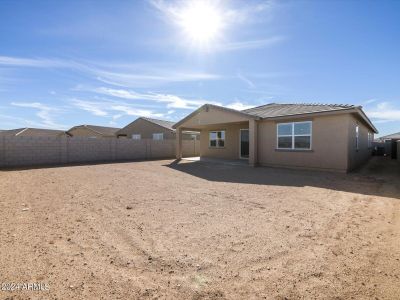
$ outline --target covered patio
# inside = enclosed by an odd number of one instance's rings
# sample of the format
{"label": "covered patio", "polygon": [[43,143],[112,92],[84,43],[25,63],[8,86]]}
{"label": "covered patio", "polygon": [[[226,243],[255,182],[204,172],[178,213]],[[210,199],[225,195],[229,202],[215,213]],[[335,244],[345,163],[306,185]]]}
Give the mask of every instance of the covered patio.
{"label": "covered patio", "polygon": [[200,131],[200,157],[202,160],[207,159],[214,159],[231,161],[235,160],[245,162],[247,161],[249,165],[254,166],[257,164],[257,123],[258,117],[227,108],[206,104],[174,125],[176,132],[176,159],[182,159],[182,135],[184,131]]}

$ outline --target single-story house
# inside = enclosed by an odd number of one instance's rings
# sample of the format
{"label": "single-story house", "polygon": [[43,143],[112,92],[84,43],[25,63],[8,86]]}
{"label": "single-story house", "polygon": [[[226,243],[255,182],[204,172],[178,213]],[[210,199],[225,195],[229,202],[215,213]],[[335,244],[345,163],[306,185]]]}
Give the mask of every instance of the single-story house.
{"label": "single-story house", "polygon": [[[116,135],[120,138],[129,138],[139,140],[144,139],[163,140],[176,139],[176,133],[174,128],[171,127],[176,123],[174,122],[144,117],[139,117],[134,121],[123,128],[117,131]],[[199,132],[184,132],[182,138],[186,140],[191,140],[199,138]]]}
{"label": "single-story house", "polygon": [[23,137],[21,136],[28,137],[60,137],[64,136],[65,137],[69,135],[64,131],[60,130],[47,129],[37,128],[20,128],[16,129],[6,130],[0,131],[0,136],[5,136],[9,137],[18,136]]}
{"label": "single-story house", "polygon": [[239,159],[247,160],[250,165],[272,166],[336,171],[346,172],[355,168],[368,160],[372,152],[373,135],[378,132],[360,106],[347,105],[305,104],[280,104],[272,103],[240,111],[210,104],[204,105],[181,120],[173,126],[177,131],[176,155],[177,159],[182,158],[182,134],[183,130],[200,131],[200,158]]}
{"label": "single-story house", "polygon": [[389,135],[383,136],[380,137],[375,140],[377,142],[385,142],[389,141],[391,142],[393,140],[400,140],[400,132],[392,134]]}
{"label": "single-story house", "polygon": [[399,132],[397,133],[396,133],[380,137],[377,139],[375,141],[376,146],[381,145],[384,149],[385,155],[391,156],[394,159],[400,158],[398,156],[398,147],[400,139],[400,132]]}
{"label": "single-story house", "polygon": [[102,126],[88,125],[78,125],[80,126],[75,126],[68,130],[67,133],[73,137],[81,137],[100,138],[111,138],[116,137],[116,132],[121,129],[119,128],[107,127]]}

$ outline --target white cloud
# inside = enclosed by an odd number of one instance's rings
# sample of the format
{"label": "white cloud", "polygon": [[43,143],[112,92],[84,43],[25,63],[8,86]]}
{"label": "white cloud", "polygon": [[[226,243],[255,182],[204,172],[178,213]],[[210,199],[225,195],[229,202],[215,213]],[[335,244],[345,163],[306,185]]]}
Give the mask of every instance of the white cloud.
{"label": "white cloud", "polygon": [[217,105],[221,105],[220,103],[213,101],[209,101],[202,99],[189,99],[185,98],[175,95],[170,94],[152,93],[151,92],[145,93],[140,93],[130,90],[118,89],[114,89],[103,87],[90,90],[97,93],[124,99],[152,101],[162,103],[167,103],[167,108],[184,109],[195,109],[204,104],[209,103]]}
{"label": "white cloud", "polygon": [[249,105],[242,103],[238,101],[231,103],[227,105],[226,106],[226,107],[231,108],[237,110],[243,110],[248,109],[254,107],[254,105]]}
{"label": "white cloud", "polygon": [[72,101],[73,105],[81,109],[89,112],[97,116],[106,116],[109,114],[96,102],[90,102],[78,99],[72,99]]}
{"label": "white cloud", "polygon": [[161,113],[155,113],[149,110],[141,109],[134,108],[126,105],[113,105],[115,106],[111,106],[111,108],[112,110],[121,112],[126,115],[134,116],[153,117],[161,117],[165,116]]}
{"label": "white cloud", "polygon": [[137,87],[149,87],[163,85],[170,83],[183,82],[211,80],[217,80],[222,78],[220,75],[201,72],[179,71],[181,72],[173,71],[171,66],[171,70],[154,69],[144,70],[136,70],[115,72],[102,70],[98,69],[92,72],[96,75],[96,79],[105,83],[117,86],[134,88]]}
{"label": "white cloud", "polygon": [[0,56],[0,65],[9,66],[33,67],[47,68],[52,67],[63,67],[67,66],[66,62],[61,60],[56,60],[40,58],[24,58],[18,57]]}
{"label": "white cloud", "polygon": [[97,80],[106,83],[118,86],[129,87],[148,87],[171,83],[180,82],[219,80],[222,76],[199,71],[187,70],[178,70],[175,66],[171,65],[160,67],[149,64],[141,64],[135,65],[112,63],[102,63],[82,62],[71,60],[36,58],[11,57],[5,56],[0,56],[0,66],[7,66],[35,68],[58,68],[67,69],[84,74],[88,75]]}
{"label": "white cloud", "polygon": [[366,105],[373,103],[377,101],[377,99],[369,99],[365,101],[362,103]]}
{"label": "white cloud", "polygon": [[47,105],[37,102],[33,102],[29,103],[25,102],[12,102],[11,105],[24,108],[32,108],[37,110],[39,111],[35,114],[43,121],[39,123],[40,127],[55,128],[64,128],[67,126],[57,123],[54,119],[56,114],[61,111],[59,108],[51,107]]}
{"label": "white cloud", "polygon": [[367,115],[377,123],[380,123],[396,121],[400,121],[400,109],[396,107],[393,106],[392,103],[388,102],[381,102],[377,104],[376,103],[375,107],[366,109],[366,111]]}
{"label": "white cloud", "polygon": [[222,44],[216,46],[215,50],[220,51],[231,51],[242,50],[253,49],[264,48],[270,46],[275,45],[282,42],[286,40],[286,38],[282,36],[274,36],[269,38],[256,40],[250,40],[246,41],[234,42]]}
{"label": "white cloud", "polygon": [[247,86],[251,89],[255,88],[256,87],[254,83],[249,79],[242,74],[240,73],[242,72],[238,72],[237,77],[244,82],[245,82]]}
{"label": "white cloud", "polygon": [[111,117],[114,121],[126,115],[133,116],[158,117],[163,117],[164,114],[148,109],[138,107],[134,104],[122,101],[104,100],[89,100],[75,99],[71,99],[71,104],[75,107],[82,110],[89,112],[96,116]]}

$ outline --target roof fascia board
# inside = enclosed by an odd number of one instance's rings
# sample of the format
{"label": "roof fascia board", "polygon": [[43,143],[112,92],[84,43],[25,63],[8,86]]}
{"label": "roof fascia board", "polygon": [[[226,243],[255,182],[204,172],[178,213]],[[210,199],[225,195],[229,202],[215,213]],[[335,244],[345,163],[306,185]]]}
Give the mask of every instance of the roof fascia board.
{"label": "roof fascia board", "polygon": [[228,112],[229,112],[241,115],[242,116],[248,117],[250,119],[254,119],[259,120],[260,118],[256,116],[249,114],[236,110],[229,108],[224,107],[211,104],[205,104],[200,107],[184,118],[173,125],[172,128],[176,129],[178,127],[183,123],[191,118],[200,112],[203,108],[208,107],[210,107]]}

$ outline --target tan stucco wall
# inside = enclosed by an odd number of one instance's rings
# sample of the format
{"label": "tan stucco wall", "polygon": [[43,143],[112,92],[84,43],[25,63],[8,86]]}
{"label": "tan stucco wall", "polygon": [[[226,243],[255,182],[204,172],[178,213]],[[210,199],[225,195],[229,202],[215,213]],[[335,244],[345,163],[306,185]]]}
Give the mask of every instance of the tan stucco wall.
{"label": "tan stucco wall", "polygon": [[[226,159],[239,159],[239,137],[240,129],[248,129],[248,122],[237,124],[225,124],[219,125],[209,126],[201,131],[200,136],[200,155],[203,157],[210,157]],[[225,130],[225,148],[209,148],[209,132],[215,130]]]}
{"label": "tan stucco wall", "polygon": [[[271,166],[293,167],[311,169],[321,169],[339,171],[344,173],[347,169],[347,154],[348,115],[336,115],[332,116],[324,116],[300,119],[287,119],[276,121],[262,121],[258,123],[258,160],[260,165]],[[277,123],[286,122],[291,122],[294,121],[312,121],[312,151],[292,151],[276,150],[277,146]]]}
{"label": "tan stucco wall", "polygon": [[[372,153],[372,148],[368,148],[368,132],[373,132],[365,124],[364,122],[353,115],[349,115],[348,128],[349,133],[348,138],[348,169],[351,170],[358,167],[367,161],[371,157]],[[359,126],[359,150],[356,149],[356,127],[357,123]]]}
{"label": "tan stucco wall", "polygon": [[74,137],[93,137],[100,138],[104,137],[102,135],[95,132],[86,128],[75,128],[68,131],[68,133],[72,135]]}
{"label": "tan stucco wall", "polygon": [[159,126],[155,124],[142,119],[138,119],[136,120],[119,131],[118,130],[118,135],[126,135],[128,139],[129,138],[132,138],[133,133],[134,134],[141,134],[141,138],[144,139],[152,139],[153,137],[153,133],[163,133],[164,135],[164,139],[175,139],[175,133],[163,127]]}

